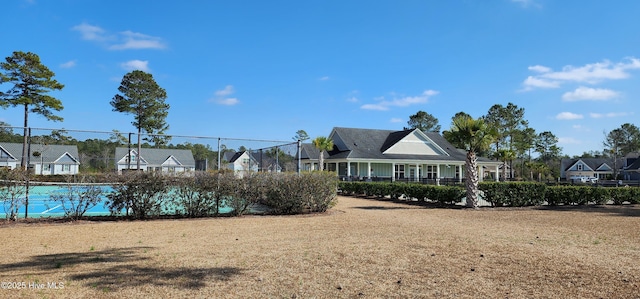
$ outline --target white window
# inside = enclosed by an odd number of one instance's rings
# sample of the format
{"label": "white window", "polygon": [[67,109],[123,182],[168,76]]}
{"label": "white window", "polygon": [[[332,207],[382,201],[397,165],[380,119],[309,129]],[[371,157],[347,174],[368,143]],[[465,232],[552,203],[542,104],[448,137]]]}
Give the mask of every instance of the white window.
{"label": "white window", "polygon": [[43,170],[46,171],[50,171],[51,169],[51,164],[44,164],[43,166]]}
{"label": "white window", "polygon": [[69,164],[65,164],[64,166],[63,164],[63,171],[70,171],[70,169],[71,169]]}
{"label": "white window", "polygon": [[405,165],[395,165],[395,177],[401,179],[405,178]]}
{"label": "white window", "polygon": [[433,165],[427,165],[426,170],[426,178],[429,179],[433,179],[437,178],[437,166]]}
{"label": "white window", "polygon": [[577,164],[576,167],[578,171],[582,171],[583,169],[583,165],[581,164]]}

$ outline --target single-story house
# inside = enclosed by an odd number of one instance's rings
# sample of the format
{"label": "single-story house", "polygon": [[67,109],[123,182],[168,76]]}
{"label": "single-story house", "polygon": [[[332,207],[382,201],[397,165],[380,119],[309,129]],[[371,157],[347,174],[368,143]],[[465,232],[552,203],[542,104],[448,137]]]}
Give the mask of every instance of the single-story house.
{"label": "single-story house", "polygon": [[[577,158],[573,159],[561,159],[560,179],[571,180],[572,178],[583,177],[594,177],[602,180],[612,178],[615,172],[619,174],[622,172],[626,160],[621,158],[614,161],[612,158]],[[617,171],[613,170],[617,169]]]}
{"label": "single-story house", "polygon": [[177,173],[190,172],[195,171],[195,161],[191,150],[185,149],[167,149],[145,148],[141,148],[139,155],[137,152],[137,147],[128,148],[124,147],[117,147],[115,153],[115,162],[118,173],[122,173],[123,170],[133,170],[137,169],[137,159],[140,159],[140,170],[150,172]]}
{"label": "single-story house", "polygon": [[228,151],[224,152],[223,159],[225,160],[222,162],[227,164],[226,168],[234,172],[237,176],[242,177],[247,172],[259,172],[259,162],[255,159],[254,155],[252,155],[247,151],[242,151],[236,152],[232,151]]}
{"label": "single-story house", "polygon": [[[437,180],[446,179],[461,181],[465,177],[464,170],[466,159],[466,151],[456,148],[437,132],[423,132],[418,129],[413,129],[400,131],[335,127],[329,135],[334,144],[333,150],[324,152],[324,169],[336,172],[341,179],[399,180],[410,181]],[[303,144],[300,152],[301,168],[308,171],[318,169],[319,157],[319,151],[311,144]],[[484,172],[487,168],[497,173],[502,163],[478,156],[479,179],[485,178]]]}
{"label": "single-story house", "polygon": [[[45,175],[73,175],[78,173],[80,164],[77,146],[73,145],[55,145],[31,144],[31,156],[29,160],[29,167],[34,174]],[[0,143],[0,167],[6,167],[11,169],[20,168],[22,156],[23,144],[19,143]]]}

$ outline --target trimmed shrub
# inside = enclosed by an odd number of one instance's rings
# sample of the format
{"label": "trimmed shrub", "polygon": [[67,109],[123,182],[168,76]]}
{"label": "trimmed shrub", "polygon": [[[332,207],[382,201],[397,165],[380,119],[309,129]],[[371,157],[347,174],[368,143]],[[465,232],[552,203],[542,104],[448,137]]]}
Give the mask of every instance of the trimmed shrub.
{"label": "trimmed shrub", "polygon": [[544,202],[546,187],[544,184],[532,182],[481,182],[478,188],[484,192],[484,199],[491,203],[494,206],[511,206],[516,207],[540,205]]}

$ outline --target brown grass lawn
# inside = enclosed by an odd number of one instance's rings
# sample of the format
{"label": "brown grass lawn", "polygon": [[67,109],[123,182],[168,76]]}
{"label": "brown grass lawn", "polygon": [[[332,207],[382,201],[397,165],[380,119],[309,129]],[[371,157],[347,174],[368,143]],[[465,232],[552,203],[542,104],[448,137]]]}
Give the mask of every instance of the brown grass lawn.
{"label": "brown grass lawn", "polygon": [[[339,197],[339,204],[327,214],[307,216],[253,216],[214,219],[55,223],[0,223],[2,254],[0,258],[0,298],[115,298],[132,297],[168,298],[466,298],[640,298],[640,206],[500,209],[438,209],[370,199]],[[7,289],[5,282],[26,283],[26,289]],[[49,288],[48,283],[63,283],[63,288]]]}

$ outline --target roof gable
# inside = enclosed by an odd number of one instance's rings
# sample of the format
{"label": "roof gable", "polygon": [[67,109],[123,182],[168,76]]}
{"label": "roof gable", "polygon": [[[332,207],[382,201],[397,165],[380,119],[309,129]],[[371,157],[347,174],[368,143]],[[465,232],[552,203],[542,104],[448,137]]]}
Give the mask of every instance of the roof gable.
{"label": "roof gable", "polygon": [[[444,155],[448,156],[448,153],[445,151],[428,137],[419,130],[415,130],[411,131],[402,131],[389,134],[389,137],[381,150],[384,154],[410,154],[433,155]],[[399,138],[399,140],[395,140]]]}
{"label": "roof gable", "polygon": [[570,165],[567,169],[569,171],[593,171],[593,168],[592,168],[586,163],[581,159],[578,159],[578,160],[571,164]]}
{"label": "roof gable", "polygon": [[169,156],[162,164],[164,166],[182,166],[182,164],[172,155],[173,156]]}
{"label": "roof gable", "polygon": [[75,164],[79,163],[77,160],[68,153],[65,152],[64,154],[57,159],[56,158],[55,163],[62,164]]}
{"label": "roof gable", "polygon": [[4,146],[0,145],[0,158],[6,158],[9,160],[17,160],[16,158],[11,152],[4,148]]}

